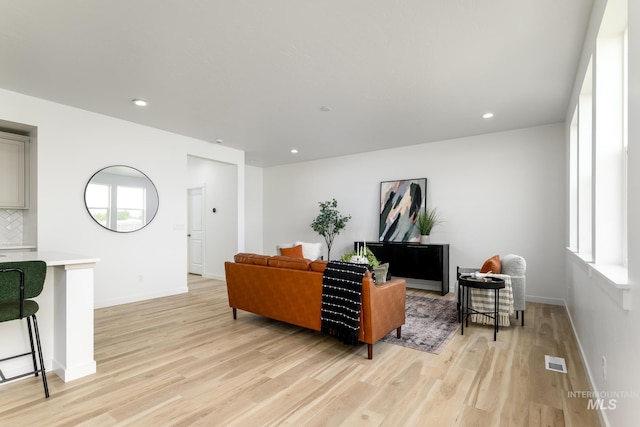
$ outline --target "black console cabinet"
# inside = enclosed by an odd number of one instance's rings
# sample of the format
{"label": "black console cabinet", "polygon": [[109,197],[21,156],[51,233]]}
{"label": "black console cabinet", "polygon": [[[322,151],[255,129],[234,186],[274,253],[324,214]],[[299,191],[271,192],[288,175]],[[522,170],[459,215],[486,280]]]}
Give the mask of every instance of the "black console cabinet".
{"label": "black console cabinet", "polygon": [[[437,281],[441,282],[441,293],[445,296],[449,291],[449,244],[429,244],[386,242],[366,242],[366,247],[372,251],[380,263],[388,262],[390,266],[390,275],[401,277]],[[354,242],[354,249],[363,246],[363,242]]]}

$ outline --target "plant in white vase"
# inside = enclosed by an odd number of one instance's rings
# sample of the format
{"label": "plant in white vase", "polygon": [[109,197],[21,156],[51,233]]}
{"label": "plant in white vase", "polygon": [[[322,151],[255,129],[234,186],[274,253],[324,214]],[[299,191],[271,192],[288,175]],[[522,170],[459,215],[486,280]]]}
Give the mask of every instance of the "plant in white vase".
{"label": "plant in white vase", "polygon": [[416,224],[421,236],[420,239],[420,243],[425,244],[430,243],[430,235],[433,228],[437,225],[443,222],[440,218],[437,208],[429,209],[424,210],[426,211],[419,214]]}
{"label": "plant in white vase", "polygon": [[355,257],[361,258],[357,261],[362,262],[362,259],[366,259],[367,263],[376,268],[380,263],[375,255],[370,249],[361,247],[358,251],[351,251],[344,254],[342,256],[340,259],[347,262],[356,262],[352,259]]}

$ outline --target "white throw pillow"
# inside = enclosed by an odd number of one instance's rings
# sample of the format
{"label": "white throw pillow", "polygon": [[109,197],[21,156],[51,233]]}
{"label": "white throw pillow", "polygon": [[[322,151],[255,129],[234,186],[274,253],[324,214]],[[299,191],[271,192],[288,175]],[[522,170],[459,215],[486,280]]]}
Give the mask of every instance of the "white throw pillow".
{"label": "white throw pillow", "polygon": [[297,241],[294,246],[302,245],[303,256],[307,259],[314,260],[320,259],[322,255],[322,243],[312,243]]}

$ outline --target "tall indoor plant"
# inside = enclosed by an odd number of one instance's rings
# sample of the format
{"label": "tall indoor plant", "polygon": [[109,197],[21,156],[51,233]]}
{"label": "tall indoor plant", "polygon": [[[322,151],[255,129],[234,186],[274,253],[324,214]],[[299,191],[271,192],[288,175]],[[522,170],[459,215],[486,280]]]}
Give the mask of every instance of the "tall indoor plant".
{"label": "tall indoor plant", "polygon": [[312,229],[324,237],[328,250],[327,259],[330,260],[330,253],[334,238],[346,227],[346,223],[351,219],[351,215],[345,216],[341,215],[337,208],[337,201],[333,198],[331,201],[319,202],[320,212],[310,225]]}
{"label": "tall indoor plant", "polygon": [[429,209],[427,208],[424,212],[420,213],[417,220],[416,225],[420,233],[420,243],[426,244],[430,242],[430,236],[431,232],[434,227],[442,222],[438,213],[437,208]]}

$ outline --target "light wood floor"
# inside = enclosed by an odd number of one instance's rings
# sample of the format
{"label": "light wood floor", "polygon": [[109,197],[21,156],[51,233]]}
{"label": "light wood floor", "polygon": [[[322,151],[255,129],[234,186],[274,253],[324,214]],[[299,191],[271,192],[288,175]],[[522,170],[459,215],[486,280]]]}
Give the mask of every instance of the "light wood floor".
{"label": "light wood floor", "polygon": [[[0,387],[0,426],[98,426],[127,425],[143,426],[188,425],[260,426],[265,425],[380,426],[593,426],[600,425],[596,411],[587,410],[587,400],[569,397],[567,392],[590,390],[564,308],[528,303],[525,326],[502,329],[494,343],[491,326],[469,326],[464,336],[456,335],[439,356],[384,343],[375,344],[373,361],[366,358],[366,345],[347,347],[330,337],[240,311],[234,322],[228,304],[224,282],[190,276],[188,294],[95,310],[95,356],[99,372],[95,375],[64,384],[55,374],[49,374],[50,399],[44,399],[40,379],[31,378]],[[568,365],[568,375],[544,369],[544,354],[564,357]],[[437,293],[409,290],[413,293],[438,297]]]}

